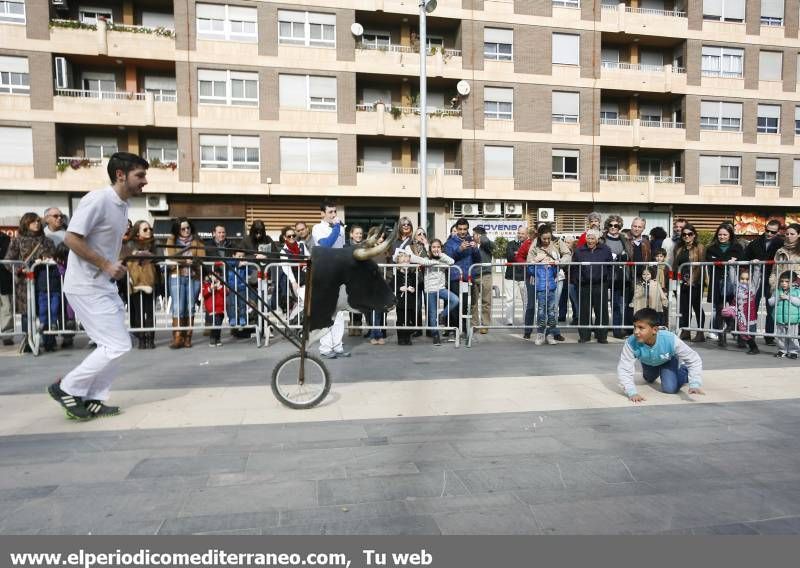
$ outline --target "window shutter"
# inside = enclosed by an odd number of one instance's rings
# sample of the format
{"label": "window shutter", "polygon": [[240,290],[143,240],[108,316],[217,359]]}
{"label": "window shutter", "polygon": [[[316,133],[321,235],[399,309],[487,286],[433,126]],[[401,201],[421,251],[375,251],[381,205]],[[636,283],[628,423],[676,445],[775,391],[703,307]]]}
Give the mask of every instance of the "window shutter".
{"label": "window shutter", "polygon": [[310,157],[310,171],[315,172],[332,172],[334,173],[338,171],[338,145],[336,139],[318,139],[312,138],[309,145]]}
{"label": "window shutter", "polygon": [[0,56],[0,71],[19,73],[29,73],[28,59],[26,57]]}
{"label": "window shutter", "polygon": [[722,102],[722,116],[729,118],[737,118],[741,120],[742,116],[742,103],[736,103]]}
{"label": "window shutter", "polygon": [[227,81],[227,72],[220,70],[198,69],[198,81]]}
{"label": "window shutter", "polygon": [[485,87],[484,90],[484,101],[513,103],[513,88]]}
{"label": "window shutter", "polygon": [[745,8],[746,0],[724,0],[725,4],[725,14],[726,19],[732,19],[745,20]]}
{"label": "window shutter", "polygon": [[771,158],[756,158],[756,171],[760,171],[773,172],[777,173],[779,169],[779,160]]}
{"label": "window shutter", "polygon": [[793,187],[800,187],[800,160],[795,159],[793,165]]}
{"label": "window shutter", "polygon": [[224,135],[200,135],[200,146],[228,146],[228,137]]}
{"label": "window shutter", "polygon": [[601,62],[611,62],[615,63],[619,62],[619,50],[616,48],[601,48]]}
{"label": "window shutter", "polygon": [[309,97],[320,97],[336,99],[337,93],[337,81],[335,77],[331,77],[311,76],[309,79]]}
{"label": "window shutter", "polygon": [[231,136],[231,147],[248,148],[260,148],[260,140],[258,136]]}
{"label": "window shutter", "polygon": [[782,52],[765,51],[761,51],[759,58],[759,80],[776,81],[782,80]]}
{"label": "window shutter", "polygon": [[228,9],[228,19],[231,20],[253,22],[257,22],[257,9],[249,7],[229,6]]}
{"label": "window shutter", "polygon": [[11,165],[33,165],[32,137],[32,129],[21,127],[0,127],[0,164]]}
{"label": "window shutter", "polygon": [[281,171],[288,172],[304,172],[308,171],[308,140],[304,138],[280,138],[280,153]]}
{"label": "window shutter", "polygon": [[795,119],[796,121],[800,121],[800,106],[796,106],[795,109]]}
{"label": "window shutter", "polygon": [[713,117],[720,118],[720,103],[715,101],[701,101],[701,117]]}
{"label": "window shutter", "polygon": [[735,156],[720,156],[720,166],[728,166],[741,167],[741,157]]}
{"label": "window shutter", "polygon": [[720,176],[721,160],[719,156],[700,156],[699,161],[700,185],[718,185],[720,181]]}
{"label": "window shutter", "polygon": [[484,42],[491,43],[513,44],[513,30],[486,27],[484,30]]}
{"label": "window shutter", "polygon": [[723,0],[703,0],[703,13],[704,15],[720,17],[722,16],[723,8]]}
{"label": "window shutter", "polygon": [[784,0],[761,0],[761,17],[784,18]]}
{"label": "window shutter", "polygon": [[552,33],[552,64],[579,65],[579,51],[580,35]]}
{"label": "window shutter", "polygon": [[663,53],[656,51],[648,51],[642,50],[640,53],[640,62],[642,65],[653,66],[663,66]]}
{"label": "window shutter", "polygon": [[608,113],[612,113],[619,114],[619,107],[618,103],[614,102],[601,102],[601,112]]}
{"label": "window shutter", "polygon": [[552,114],[578,116],[579,114],[579,93],[564,92],[554,91],[552,98]]}
{"label": "window shutter", "polygon": [[513,147],[497,146],[487,146],[484,146],[484,173],[486,178],[513,178],[514,173],[513,162]]}
{"label": "window shutter", "polygon": [[388,147],[365,147],[363,151],[363,163],[365,171],[372,172],[378,171],[385,172],[392,172],[392,149]]}
{"label": "window shutter", "polygon": [[321,13],[309,12],[308,15],[309,23],[316,24],[336,25],[336,18],[335,14],[325,14]]}
{"label": "window shutter", "polygon": [[639,110],[639,116],[658,116],[660,121],[663,113],[661,105],[647,104],[641,104]]}
{"label": "window shutter", "polygon": [[286,10],[278,10],[278,21],[290,22],[305,23],[305,13],[300,11]]}
{"label": "window shutter", "polygon": [[368,88],[365,88],[363,92],[363,104],[373,104],[380,100],[388,107],[390,107],[392,102],[391,94],[391,90],[384,90]]}
{"label": "window shutter", "polygon": [[579,150],[555,149],[552,152],[552,156],[557,157],[570,157],[577,158],[581,155]]}
{"label": "window shutter", "polygon": [[171,14],[158,12],[142,11],[142,25],[146,27],[162,27],[174,30],[175,26],[174,21],[174,16]]}
{"label": "window shutter", "polygon": [[176,80],[174,77],[160,76],[145,76],[144,81],[144,85],[145,89],[153,89],[176,90]]}
{"label": "window shutter", "polygon": [[306,90],[306,75],[301,75],[279,74],[279,104],[281,108],[291,108],[308,109],[308,96]]}
{"label": "window shutter", "polygon": [[216,4],[196,4],[196,15],[198,18],[221,19],[225,19],[225,6]]}
{"label": "window shutter", "polygon": [[780,118],[780,105],[766,105],[758,104],[758,117],[763,118]]}

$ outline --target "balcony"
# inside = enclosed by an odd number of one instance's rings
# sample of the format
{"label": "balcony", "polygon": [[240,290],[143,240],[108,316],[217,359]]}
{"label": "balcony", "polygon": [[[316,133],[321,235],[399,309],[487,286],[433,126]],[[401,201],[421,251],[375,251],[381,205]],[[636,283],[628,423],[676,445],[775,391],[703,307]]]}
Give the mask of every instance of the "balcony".
{"label": "balcony", "polygon": [[[370,134],[419,137],[420,133],[420,120],[421,108],[409,106],[388,106],[382,103],[356,105],[357,115],[356,122],[359,133]],[[429,137],[452,138],[462,138],[462,109],[433,108],[429,107],[427,114],[428,118],[427,127]]]}
{"label": "balcony", "polygon": [[601,65],[601,74],[602,88],[624,90],[663,92],[681,91],[685,89],[686,83],[686,70],[682,67],[675,67],[671,65],[658,65],[636,64],[612,61],[603,61]]}
{"label": "balcony", "polygon": [[76,20],[51,19],[50,24],[50,37],[54,52],[87,54],[94,55],[106,55],[110,57],[133,57],[142,59],[175,60],[175,31],[169,28],[111,23],[101,19],[95,24],[86,24]]}
{"label": "balcony", "polygon": [[682,197],[685,193],[685,186],[683,177],[643,175],[613,174],[605,174],[601,173],[599,177],[600,181],[600,193],[603,198],[614,202],[633,200],[650,203],[670,203],[673,199]]}
{"label": "balcony", "polygon": [[102,115],[105,122],[121,125],[144,126],[177,126],[177,110],[176,97],[172,95],[156,95],[152,93],[117,91],[102,91],[75,89],[55,89],[54,110],[59,116],[67,117],[71,123],[97,123],[98,115]]}
{"label": "balcony", "polygon": [[[419,75],[419,47],[393,44],[381,45],[358,43],[356,47],[356,61],[359,71],[377,73],[387,73],[387,69],[396,69],[400,72],[411,75]],[[429,51],[426,61],[426,68],[428,76],[432,77],[453,76],[459,76],[462,70],[462,54],[461,50],[447,48],[441,49],[433,48]]]}
{"label": "balcony", "polygon": [[685,124],[681,122],[657,121],[634,119],[613,119],[601,118],[601,145],[608,146],[641,147],[658,148],[681,148],[685,143],[686,137]]}
{"label": "balcony", "polygon": [[[88,158],[80,156],[59,156],[57,162],[57,172],[56,181],[60,191],[79,191],[84,192],[89,189],[108,185],[108,177],[107,170],[108,158]],[[147,173],[148,184],[146,191],[165,193],[181,192],[177,169],[166,163],[162,166],[151,166]]]}
{"label": "balcony", "polygon": [[676,37],[686,37],[688,33],[688,22],[687,13],[682,10],[664,10],[626,6],[624,2],[616,5],[602,5],[601,23],[604,31],[619,32],[630,34],[645,34]]}
{"label": "balcony", "polygon": [[[403,196],[410,197],[419,197],[420,175],[419,167],[394,167],[383,169],[373,169],[363,166],[357,166],[357,185],[360,194],[390,197],[396,197],[401,191]],[[428,197],[451,197],[458,196],[462,190],[463,186],[461,169],[439,168],[428,168],[427,189]]]}

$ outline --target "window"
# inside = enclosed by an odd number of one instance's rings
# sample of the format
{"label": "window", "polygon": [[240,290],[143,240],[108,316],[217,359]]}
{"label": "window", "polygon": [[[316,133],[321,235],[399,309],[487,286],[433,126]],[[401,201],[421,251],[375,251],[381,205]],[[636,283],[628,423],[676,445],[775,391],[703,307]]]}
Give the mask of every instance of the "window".
{"label": "window", "polygon": [[796,135],[800,135],[800,106],[796,106],[795,109],[795,133]]}
{"label": "window", "polygon": [[579,65],[580,39],[580,35],[552,33],[552,63],[566,65]]}
{"label": "window", "polygon": [[28,59],[25,57],[0,56],[0,93],[25,94],[30,94]]}
{"label": "window", "polygon": [[151,161],[156,160],[162,164],[177,163],[178,157],[177,140],[155,139],[148,139],[146,142],[146,160]]}
{"label": "window", "polygon": [[579,93],[554,91],[552,94],[552,121],[564,123],[577,123],[579,120]]}
{"label": "window", "polygon": [[258,42],[257,23],[257,8],[211,4],[196,4],[197,31],[199,39],[246,42]]}
{"label": "window", "polygon": [[383,47],[389,47],[391,43],[391,35],[387,32],[365,32],[361,38],[361,45],[364,47],[377,49]]}
{"label": "window", "polygon": [[782,52],[760,51],[759,58],[759,79],[762,81],[782,81]]}
{"label": "window", "polygon": [[10,127],[0,126],[0,164],[7,165],[33,165],[32,132],[32,128],[16,127]]}
{"label": "window", "polygon": [[144,77],[144,86],[145,92],[153,93],[155,101],[162,102],[166,101],[173,102],[177,100],[176,95],[176,81],[175,77],[163,76],[148,76]]}
{"label": "window", "polygon": [[662,160],[655,158],[644,158],[640,157],[638,161],[638,170],[640,176],[662,176]]}
{"label": "window", "polygon": [[639,109],[639,117],[641,122],[648,122],[659,123],[662,121],[663,111],[662,107],[659,105],[648,103],[641,103]]}
{"label": "window", "polygon": [[757,133],[770,133],[774,134],[779,132],[780,114],[781,107],[778,105],[774,105],[758,104]]}
{"label": "window", "polygon": [[578,176],[579,150],[562,150],[554,149],[552,152],[552,178],[558,180],[577,180]]}
{"label": "window", "polygon": [[484,30],[484,58],[489,60],[510,61],[513,59],[513,30],[493,28],[486,27]]}
{"label": "window", "polygon": [[258,106],[258,74],[250,72],[227,71],[200,69],[198,73],[198,82],[199,102],[203,104],[213,104],[247,106]]}
{"label": "window", "polygon": [[601,102],[601,121],[607,121],[618,120],[619,116],[619,108],[618,103],[614,102]]}
{"label": "window", "polygon": [[279,99],[281,108],[290,108],[308,110],[317,110],[336,111],[337,81],[335,77],[327,77],[303,75],[279,74]]}
{"label": "window", "polygon": [[619,61],[619,48],[601,48],[601,63],[604,68],[617,68]]}
{"label": "window", "polygon": [[513,120],[513,88],[484,87],[484,118],[509,120]]}
{"label": "window", "polygon": [[259,136],[214,135],[200,135],[201,157],[201,168],[216,169],[242,169],[255,170],[259,169]]}
{"label": "window", "polygon": [[363,152],[362,165],[364,172],[378,172],[391,173],[393,164],[392,157],[392,148],[388,147],[364,147]]}
{"label": "window", "polygon": [[712,46],[702,46],[702,73],[704,76],[723,77],[742,77],[743,71],[743,64],[744,50],[737,48],[728,48]]}
{"label": "window", "polygon": [[334,173],[338,172],[338,144],[336,139],[300,138],[287,138],[280,138],[280,159],[282,172]]}
{"label": "window", "polygon": [[701,185],[740,185],[740,178],[741,158],[728,156],[700,156],[699,163]]}
{"label": "window", "polygon": [[756,158],[756,178],[755,182],[756,186],[776,187],[778,184],[779,160],[771,158]]}
{"label": "window", "polygon": [[703,15],[704,19],[728,22],[743,22],[745,15],[745,0],[703,0]]}
{"label": "window", "polygon": [[645,50],[644,49],[640,51],[640,69],[644,71],[655,71],[659,72],[663,70],[663,63],[664,55],[661,51]]}
{"label": "window", "polygon": [[81,79],[82,89],[90,92],[88,95],[94,98],[103,98],[105,94],[110,94],[108,98],[113,98],[116,91],[116,81],[113,73],[82,72]]}
{"label": "window", "polygon": [[91,25],[96,25],[99,19],[103,19],[110,23],[113,23],[113,15],[111,10],[106,8],[80,7],[79,10],[79,21],[84,24]]}
{"label": "window", "polygon": [[784,0],[761,0],[761,26],[783,26],[784,14]]}
{"label": "window", "polygon": [[700,125],[702,130],[716,130],[741,132],[742,110],[742,103],[734,103],[715,101],[701,101],[701,113]]}
{"label": "window", "polygon": [[86,137],[84,143],[85,157],[92,159],[99,159],[108,158],[115,153],[118,152],[118,142],[116,138],[90,137]]}
{"label": "window", "polygon": [[485,178],[514,178],[514,161],[513,156],[514,152],[514,148],[509,146],[490,146],[484,146],[484,174]]}
{"label": "window", "polygon": [[330,14],[284,10],[278,10],[279,28],[279,43],[321,47],[335,47],[335,33],[336,15]]}
{"label": "window", "polygon": [[552,5],[555,7],[576,8],[580,8],[580,0],[552,0]]}
{"label": "window", "polygon": [[618,176],[619,168],[619,159],[615,156],[602,155],[600,163],[600,180],[614,180]]}
{"label": "window", "polygon": [[800,187],[800,160],[795,159],[793,163],[793,187]]}
{"label": "window", "polygon": [[169,13],[143,11],[141,18],[142,26],[152,28],[162,28],[169,29],[174,31],[175,27],[173,14]]}
{"label": "window", "polygon": [[26,22],[25,11],[25,5],[24,0],[0,0],[0,22],[9,23],[16,23],[23,24]]}

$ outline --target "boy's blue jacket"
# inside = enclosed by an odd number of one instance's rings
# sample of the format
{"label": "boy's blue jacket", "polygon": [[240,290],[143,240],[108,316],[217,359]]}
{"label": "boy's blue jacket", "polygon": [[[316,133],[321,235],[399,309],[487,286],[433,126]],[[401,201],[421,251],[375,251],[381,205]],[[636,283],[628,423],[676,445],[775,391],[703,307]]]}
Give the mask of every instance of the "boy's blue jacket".
{"label": "boy's blue jacket", "polygon": [[688,370],[689,388],[700,388],[702,384],[702,362],[698,354],[673,333],[666,330],[658,330],[655,345],[649,346],[636,340],[634,336],[628,337],[624,344],[617,370],[620,385],[628,397],[634,396],[637,392],[634,380],[635,360],[640,360],[642,364],[650,366],[660,366],[677,357],[680,364],[685,365]]}

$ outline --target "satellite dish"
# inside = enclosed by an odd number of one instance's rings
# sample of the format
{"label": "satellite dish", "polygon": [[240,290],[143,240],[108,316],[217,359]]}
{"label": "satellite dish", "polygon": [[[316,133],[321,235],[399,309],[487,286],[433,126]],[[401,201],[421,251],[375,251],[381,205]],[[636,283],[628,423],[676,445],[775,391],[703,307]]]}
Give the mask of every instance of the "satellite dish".
{"label": "satellite dish", "polygon": [[356,22],[351,25],[351,32],[354,36],[358,37],[362,36],[364,32],[364,28],[363,27],[360,23]]}
{"label": "satellite dish", "polygon": [[437,5],[437,0],[427,0],[428,1],[425,1],[424,9],[425,7],[425,12],[429,14],[433,12],[436,9]]}
{"label": "satellite dish", "polygon": [[471,89],[470,84],[466,80],[462,80],[457,83],[456,88],[458,93],[462,96],[466,96],[470,93]]}

